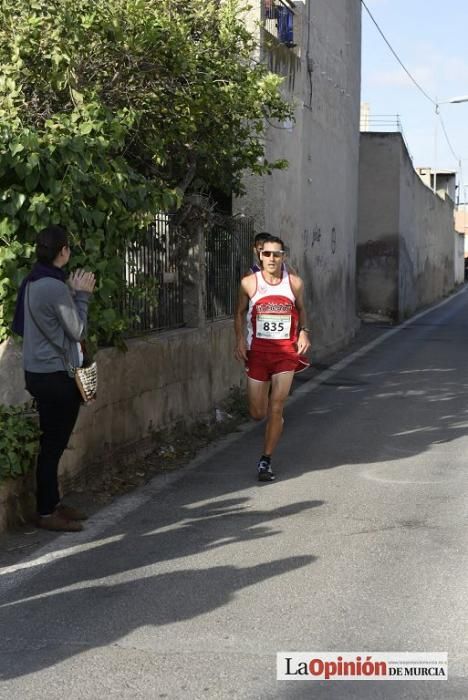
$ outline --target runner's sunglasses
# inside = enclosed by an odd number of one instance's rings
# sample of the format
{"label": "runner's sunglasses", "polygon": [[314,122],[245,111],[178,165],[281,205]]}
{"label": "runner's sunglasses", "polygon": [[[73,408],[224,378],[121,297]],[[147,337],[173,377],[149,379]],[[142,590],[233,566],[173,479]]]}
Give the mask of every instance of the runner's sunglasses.
{"label": "runner's sunglasses", "polygon": [[268,258],[272,256],[276,258],[278,258],[285,254],[283,253],[286,251],[267,251],[261,250],[261,255]]}

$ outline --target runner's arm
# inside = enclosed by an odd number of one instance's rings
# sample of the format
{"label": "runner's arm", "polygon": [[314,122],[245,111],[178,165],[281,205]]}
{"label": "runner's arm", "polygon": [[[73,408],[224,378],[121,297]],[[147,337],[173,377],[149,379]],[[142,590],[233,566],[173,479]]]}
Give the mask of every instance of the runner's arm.
{"label": "runner's arm", "polygon": [[234,354],[238,361],[247,360],[247,348],[245,338],[245,316],[248,308],[249,300],[249,296],[246,290],[245,277],[240,284],[239,294],[234,317],[234,327],[236,338],[236,346]]}
{"label": "runner's arm", "polygon": [[291,287],[295,296],[295,304],[299,314],[299,328],[301,329],[299,333],[297,342],[299,354],[305,354],[311,346],[310,337],[310,332],[307,328],[307,317],[304,299],[304,285],[302,280],[297,276],[290,276]]}

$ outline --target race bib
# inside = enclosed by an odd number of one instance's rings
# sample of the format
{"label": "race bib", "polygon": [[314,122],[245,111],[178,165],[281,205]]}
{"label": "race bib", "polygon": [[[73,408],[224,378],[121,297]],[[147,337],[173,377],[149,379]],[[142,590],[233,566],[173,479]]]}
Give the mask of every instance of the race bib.
{"label": "race bib", "polygon": [[281,340],[290,340],[291,324],[291,316],[287,315],[283,316],[279,315],[274,315],[258,314],[256,321],[256,337],[260,339]]}

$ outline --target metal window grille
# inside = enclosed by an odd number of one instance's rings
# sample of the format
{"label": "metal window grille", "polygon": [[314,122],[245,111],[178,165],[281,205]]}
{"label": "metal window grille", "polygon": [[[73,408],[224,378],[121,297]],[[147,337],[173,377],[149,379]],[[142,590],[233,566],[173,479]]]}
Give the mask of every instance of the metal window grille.
{"label": "metal window grille", "polygon": [[148,228],[139,241],[128,246],[125,256],[125,276],[126,290],[122,306],[124,314],[129,320],[127,335],[134,336],[146,332],[176,328],[183,325],[183,281],[179,272],[180,262],[180,247],[178,243],[183,233],[172,224],[170,215],[160,214]]}
{"label": "metal window grille", "polygon": [[264,28],[279,41],[287,46],[294,47],[294,13],[292,3],[287,0],[263,0],[262,7],[262,18]]}
{"label": "metal window grille", "polygon": [[206,316],[208,320],[217,320],[233,316],[235,308],[240,280],[247,272],[252,262],[252,250],[254,235],[254,223],[252,219],[245,217],[240,218],[220,217],[216,223],[208,232],[206,238]]}

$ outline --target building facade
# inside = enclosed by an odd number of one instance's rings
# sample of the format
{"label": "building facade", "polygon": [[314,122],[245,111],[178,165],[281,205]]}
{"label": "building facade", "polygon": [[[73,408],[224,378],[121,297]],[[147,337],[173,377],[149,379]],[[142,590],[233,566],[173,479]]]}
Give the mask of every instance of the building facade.
{"label": "building facade", "polygon": [[360,94],[361,32],[361,8],[359,0],[308,0],[304,3],[285,0],[256,0],[250,16],[251,27],[260,33],[260,59],[267,62],[271,70],[282,75],[284,95],[295,104],[295,122],[268,125],[266,135],[266,152],[269,160],[286,158],[290,167],[262,178],[246,177],[247,195],[234,203],[235,210],[255,217],[257,231],[266,230],[283,238],[287,244],[291,263],[304,280],[315,354],[316,357],[344,344],[356,331],[355,260],[357,232]]}

